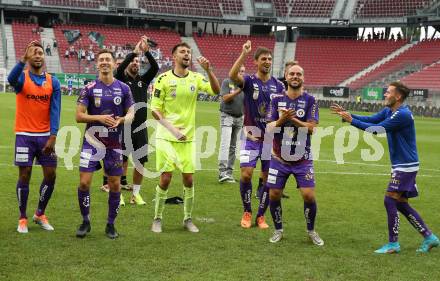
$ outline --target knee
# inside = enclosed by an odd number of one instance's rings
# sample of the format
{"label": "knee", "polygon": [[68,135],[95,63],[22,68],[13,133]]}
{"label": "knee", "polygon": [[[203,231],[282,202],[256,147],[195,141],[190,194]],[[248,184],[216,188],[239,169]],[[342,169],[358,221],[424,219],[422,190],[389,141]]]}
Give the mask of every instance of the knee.
{"label": "knee", "polygon": [[251,182],[252,177],[252,173],[251,173],[247,171],[242,171],[241,174],[241,181],[243,182],[247,182],[245,183]]}
{"label": "knee", "polygon": [[183,179],[183,183],[185,187],[192,187],[193,185],[193,179],[192,175],[188,175],[190,176],[184,176]]}
{"label": "knee", "polygon": [[24,184],[29,184],[30,180],[30,172],[29,174],[25,173],[27,174],[20,174],[19,177],[19,181]]}
{"label": "knee", "polygon": [[312,194],[307,194],[303,195],[303,201],[306,203],[314,203],[315,201],[315,196]]}
{"label": "knee", "polygon": [[56,174],[55,171],[47,174],[46,175],[44,179],[46,182],[52,183],[55,183],[56,178]]}
{"label": "knee", "polygon": [[80,181],[79,187],[78,188],[82,191],[88,191],[90,188],[90,183],[85,181]]}
{"label": "knee", "polygon": [[282,190],[280,189],[270,189],[269,194],[269,196],[270,200],[274,201],[278,201],[281,200],[282,194]]}
{"label": "knee", "polygon": [[160,186],[161,188],[166,190],[168,187],[171,181],[172,176],[170,175],[172,174],[162,174],[160,177]]}
{"label": "knee", "polygon": [[115,192],[119,192],[120,190],[120,177],[109,177],[108,180],[108,184],[110,191]]}

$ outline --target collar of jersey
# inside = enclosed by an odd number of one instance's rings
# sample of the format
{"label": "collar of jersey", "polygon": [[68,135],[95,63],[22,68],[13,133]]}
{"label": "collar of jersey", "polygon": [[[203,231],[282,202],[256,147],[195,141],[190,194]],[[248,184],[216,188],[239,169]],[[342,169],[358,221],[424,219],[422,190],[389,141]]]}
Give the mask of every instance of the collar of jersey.
{"label": "collar of jersey", "polygon": [[179,76],[174,73],[174,70],[171,70],[172,74],[177,77],[180,78],[185,78],[189,75],[189,71],[187,74],[188,75],[182,76],[184,77]]}

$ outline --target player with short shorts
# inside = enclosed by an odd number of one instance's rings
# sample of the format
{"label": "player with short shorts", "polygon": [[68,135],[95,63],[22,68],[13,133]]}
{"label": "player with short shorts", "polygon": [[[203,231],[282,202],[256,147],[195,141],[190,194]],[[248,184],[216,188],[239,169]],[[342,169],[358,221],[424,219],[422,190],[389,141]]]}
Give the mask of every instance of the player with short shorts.
{"label": "player with short shorts", "polygon": [[[55,184],[57,161],[54,148],[59,127],[61,107],[61,97],[60,84],[56,77],[44,72],[44,54],[43,47],[38,41],[32,41],[28,45],[22,58],[11,71],[8,77],[9,82],[16,92],[16,106],[15,129],[16,138],[15,147],[15,165],[19,167],[19,178],[17,183],[16,190],[20,214],[17,230],[20,233],[28,233],[28,224],[26,212],[30,181],[34,160],[43,167],[43,180],[40,186],[40,193],[38,205],[32,220],[44,229],[50,231],[55,229],[48,221],[45,211],[54,189]],[[28,68],[24,69],[27,64]]]}

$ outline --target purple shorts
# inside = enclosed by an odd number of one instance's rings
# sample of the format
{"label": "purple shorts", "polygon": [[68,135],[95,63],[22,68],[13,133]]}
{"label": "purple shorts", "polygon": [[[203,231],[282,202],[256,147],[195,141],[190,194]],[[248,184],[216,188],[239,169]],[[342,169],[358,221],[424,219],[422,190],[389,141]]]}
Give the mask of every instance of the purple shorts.
{"label": "purple shorts", "polygon": [[416,180],[417,171],[413,172],[392,171],[391,178],[387,190],[389,192],[397,192],[402,193],[403,196],[407,198],[417,197],[418,195],[418,191],[415,178]]}
{"label": "purple shorts", "polygon": [[20,135],[16,135],[15,150],[15,166],[32,166],[35,158],[36,158],[36,164],[40,164],[41,166],[56,167],[57,165],[57,158],[55,153],[48,155],[43,154],[42,150],[50,136],[34,136]]}
{"label": "purple shorts", "polygon": [[269,188],[278,189],[284,189],[285,185],[290,175],[294,176],[297,183],[297,188],[315,188],[314,174],[313,161],[309,160],[303,160],[296,163],[292,164],[283,163],[276,159],[272,158],[270,162],[269,175],[268,173],[267,185]]}
{"label": "purple shorts", "polygon": [[241,141],[240,156],[240,167],[251,167],[255,168],[257,164],[257,160],[260,159],[261,163],[261,169],[264,173],[268,171],[271,157],[271,153],[272,143],[266,143],[254,141],[247,139]]}
{"label": "purple shorts", "polygon": [[122,163],[123,163],[122,155],[122,151],[119,149],[112,149],[104,148],[99,150],[94,147],[84,140],[80,156],[80,166],[79,168],[80,172],[93,172],[98,170],[102,167],[100,162],[102,159],[105,173],[109,176],[121,176],[123,173]]}

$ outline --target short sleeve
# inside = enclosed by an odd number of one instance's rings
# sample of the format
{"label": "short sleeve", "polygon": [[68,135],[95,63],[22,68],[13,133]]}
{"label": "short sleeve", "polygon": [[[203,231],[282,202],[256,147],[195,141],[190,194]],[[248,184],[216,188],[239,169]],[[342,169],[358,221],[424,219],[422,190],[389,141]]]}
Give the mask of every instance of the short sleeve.
{"label": "short sleeve", "polygon": [[309,102],[306,117],[306,121],[315,121],[317,124],[319,121],[319,108],[316,99],[313,97],[311,97]]}
{"label": "short sleeve", "polygon": [[231,89],[231,86],[229,86],[233,83],[228,79],[224,79],[222,83],[221,88],[220,96],[223,96],[229,94]]}
{"label": "short sleeve", "polygon": [[152,110],[160,110],[160,112],[163,108],[166,92],[165,94],[164,79],[165,75],[162,75],[158,77],[154,83],[153,90],[151,105]]}
{"label": "short sleeve", "polygon": [[132,106],[134,105],[134,102],[131,90],[127,85],[124,85],[124,109],[127,110]]}
{"label": "short sleeve", "polygon": [[242,84],[242,89],[244,93],[250,93],[250,90],[253,85],[252,84],[252,80],[250,76],[248,75],[244,75],[243,79],[244,81],[243,86]]}
{"label": "short sleeve", "polygon": [[78,104],[82,104],[86,107],[90,106],[89,105],[89,91],[91,87],[89,86],[85,86],[81,91],[78,98],[77,102]]}

